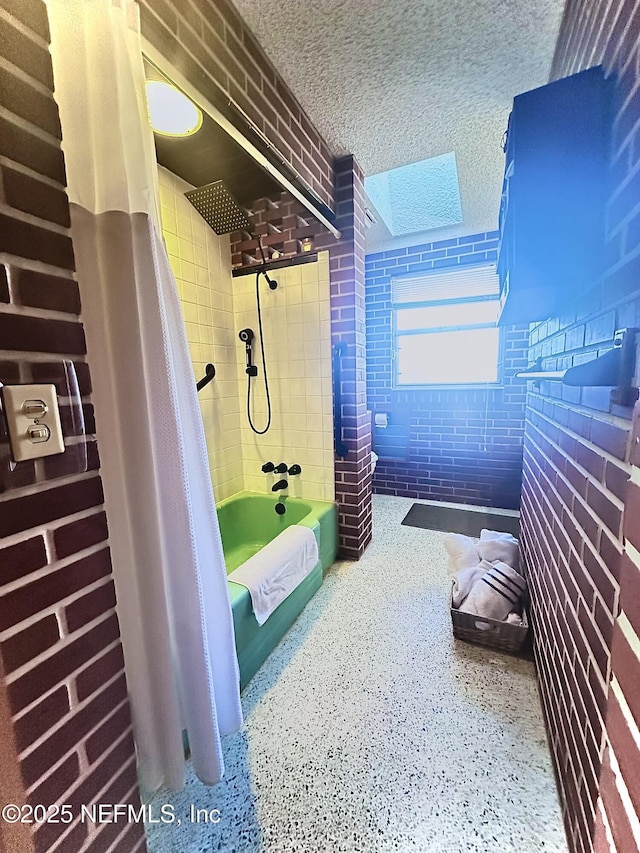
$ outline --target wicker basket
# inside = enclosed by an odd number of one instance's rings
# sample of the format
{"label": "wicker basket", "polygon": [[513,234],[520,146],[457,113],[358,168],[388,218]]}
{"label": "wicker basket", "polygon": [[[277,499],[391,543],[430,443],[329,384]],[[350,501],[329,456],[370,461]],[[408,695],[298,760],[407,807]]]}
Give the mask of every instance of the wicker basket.
{"label": "wicker basket", "polygon": [[525,610],[523,607],[522,618],[523,625],[515,625],[462,612],[453,607],[450,595],[450,606],[454,637],[476,644],[486,646],[507,652],[516,653],[520,651],[527,638],[529,627]]}

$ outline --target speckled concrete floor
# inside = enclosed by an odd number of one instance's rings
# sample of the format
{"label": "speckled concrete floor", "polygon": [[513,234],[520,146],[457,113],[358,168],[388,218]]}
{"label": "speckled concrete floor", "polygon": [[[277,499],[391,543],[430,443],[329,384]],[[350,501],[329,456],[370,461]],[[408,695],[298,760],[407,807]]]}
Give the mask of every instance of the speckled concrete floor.
{"label": "speckled concrete floor", "polygon": [[[339,562],[328,572],[323,586],[244,693],[245,728],[225,741],[226,776],[219,785],[206,789],[190,771],[186,787],[179,793],[160,792],[152,802],[157,809],[162,803],[172,803],[182,825],[150,827],[148,832],[150,853],[196,853],[200,851],[295,853],[385,853],[389,851],[433,853],[567,852],[532,664],[453,641],[447,605],[448,584],[442,534],[399,525],[413,501],[376,495],[374,502],[374,540],[359,563]],[[221,812],[216,825],[189,823],[189,805]]]}

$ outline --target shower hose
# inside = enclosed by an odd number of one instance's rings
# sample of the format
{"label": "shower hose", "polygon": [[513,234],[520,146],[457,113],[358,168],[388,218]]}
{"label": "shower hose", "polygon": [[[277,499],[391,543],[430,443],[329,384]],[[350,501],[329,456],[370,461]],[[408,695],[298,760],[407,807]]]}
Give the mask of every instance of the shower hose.
{"label": "shower hose", "polygon": [[[269,430],[272,419],[272,410],[265,354],[260,294],[260,276],[263,275],[272,287],[272,283],[265,271],[264,267],[256,272],[256,300],[262,364],[263,368],[267,406],[267,422],[264,429],[259,429],[254,425],[251,413],[251,384],[252,377],[248,374],[247,389],[247,418],[250,426],[253,432],[258,435],[263,435]],[[266,266],[266,261],[262,245],[260,235],[257,239],[263,263]]]}

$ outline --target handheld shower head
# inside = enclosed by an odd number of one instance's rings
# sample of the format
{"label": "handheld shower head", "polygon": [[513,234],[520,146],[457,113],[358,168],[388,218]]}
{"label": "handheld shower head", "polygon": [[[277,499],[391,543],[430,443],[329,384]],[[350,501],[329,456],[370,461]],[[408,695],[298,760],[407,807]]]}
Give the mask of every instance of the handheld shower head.
{"label": "handheld shower head", "polygon": [[258,372],[257,366],[253,365],[252,360],[252,343],[255,336],[253,330],[249,328],[245,328],[239,332],[239,339],[245,344],[246,358],[246,372],[249,377],[253,377],[257,376]]}

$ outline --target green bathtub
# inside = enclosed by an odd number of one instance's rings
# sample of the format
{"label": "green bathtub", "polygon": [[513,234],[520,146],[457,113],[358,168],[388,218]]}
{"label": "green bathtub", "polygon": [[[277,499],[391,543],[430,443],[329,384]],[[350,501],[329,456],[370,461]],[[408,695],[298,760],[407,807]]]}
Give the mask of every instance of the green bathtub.
{"label": "green bathtub", "polygon": [[245,687],[273,650],[322,583],[324,571],[334,562],[337,551],[337,508],[334,503],[288,497],[282,498],[287,510],[283,516],[274,512],[278,498],[257,493],[241,492],[221,502],[217,508],[223,547],[228,574],[248,559],[290,525],[299,524],[312,528],[318,544],[320,560],[314,569],[273,613],[263,625],[259,626],[253,614],[249,592],[244,586],[230,581],[228,585],[233,615],[235,638],[241,678],[241,690]]}

